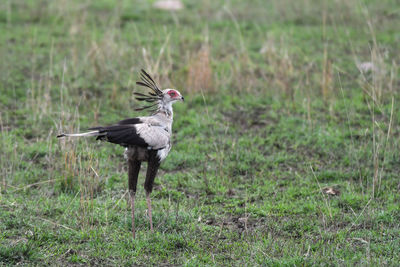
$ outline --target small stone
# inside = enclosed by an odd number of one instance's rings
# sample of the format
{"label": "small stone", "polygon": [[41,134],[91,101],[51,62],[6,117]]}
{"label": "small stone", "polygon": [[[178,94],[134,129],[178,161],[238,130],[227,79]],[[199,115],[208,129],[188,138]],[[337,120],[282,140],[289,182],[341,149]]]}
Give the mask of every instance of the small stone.
{"label": "small stone", "polygon": [[154,8],[165,10],[175,11],[183,9],[183,5],[181,1],[179,0],[158,0],[160,1],[156,1],[153,5]]}

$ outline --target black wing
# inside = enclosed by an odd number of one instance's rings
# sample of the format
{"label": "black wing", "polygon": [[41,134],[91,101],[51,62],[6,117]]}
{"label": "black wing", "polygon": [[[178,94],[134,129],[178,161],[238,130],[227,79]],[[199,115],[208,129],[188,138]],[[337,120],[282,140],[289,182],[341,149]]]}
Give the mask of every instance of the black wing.
{"label": "black wing", "polygon": [[143,121],[139,118],[131,118],[123,120],[122,120],[117,123],[117,125],[123,125],[132,124],[136,124],[143,123]]}
{"label": "black wing", "polygon": [[[134,124],[123,124],[119,125],[115,125],[103,127],[95,127],[90,130],[98,130],[99,134],[95,140],[102,140],[121,145],[125,147],[130,146],[136,146],[147,147],[149,146],[143,138],[138,135],[137,130]],[[119,122],[128,121],[130,119]]]}

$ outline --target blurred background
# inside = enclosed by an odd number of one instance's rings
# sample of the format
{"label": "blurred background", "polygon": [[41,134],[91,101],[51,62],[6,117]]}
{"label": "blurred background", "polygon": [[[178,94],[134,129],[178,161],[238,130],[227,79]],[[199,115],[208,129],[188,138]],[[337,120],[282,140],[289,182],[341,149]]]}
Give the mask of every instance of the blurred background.
{"label": "blurred background", "polygon": [[[6,264],[177,265],[261,265],[348,264],[398,264],[400,255],[399,110],[400,6],[399,1],[347,0],[324,1],[306,0],[201,1],[21,0],[2,0],[0,6],[0,261]],[[126,201],[127,179],[123,148],[89,139],[56,140],[55,136],[62,132],[81,131],[93,126],[110,124],[122,119],[146,114],[132,111],[138,104],[131,95],[133,91],[144,91],[135,85],[142,67],[153,75],[162,88],[176,88],[185,96],[185,103],[174,105],[173,148],[160,170],[153,193],[155,234],[148,229],[141,175],[138,190],[137,240],[131,240],[129,206]]]}

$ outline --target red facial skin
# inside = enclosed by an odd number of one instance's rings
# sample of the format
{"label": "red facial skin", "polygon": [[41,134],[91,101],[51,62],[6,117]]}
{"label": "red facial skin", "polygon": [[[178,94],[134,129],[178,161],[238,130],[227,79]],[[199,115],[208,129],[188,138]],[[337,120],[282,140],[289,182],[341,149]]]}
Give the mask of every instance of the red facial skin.
{"label": "red facial skin", "polygon": [[167,92],[169,93],[167,94],[169,94],[171,98],[175,98],[179,96],[177,92],[175,90],[171,90]]}

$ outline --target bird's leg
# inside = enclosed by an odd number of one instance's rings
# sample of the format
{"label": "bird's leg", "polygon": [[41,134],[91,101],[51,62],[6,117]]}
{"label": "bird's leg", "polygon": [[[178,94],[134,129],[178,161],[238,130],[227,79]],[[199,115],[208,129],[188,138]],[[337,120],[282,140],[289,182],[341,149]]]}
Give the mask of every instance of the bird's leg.
{"label": "bird's leg", "polygon": [[129,181],[128,179],[129,188],[130,202],[131,206],[132,232],[133,238],[135,238],[135,214],[134,210],[135,210],[134,206],[136,190],[139,171],[140,171],[141,161],[139,161],[132,158],[128,159],[128,175]]}
{"label": "bird's leg", "polygon": [[135,238],[135,210],[134,206],[135,198],[135,192],[133,190],[129,190],[130,197],[131,211],[132,228],[132,234],[134,240]]}
{"label": "bird's leg", "polygon": [[150,192],[146,192],[146,198],[148,210],[149,219],[150,223],[150,228],[153,233],[152,213],[151,204]]}
{"label": "bird's leg", "polygon": [[148,167],[146,175],[146,178],[144,186],[146,191],[146,197],[148,209],[148,213],[150,222],[150,226],[152,232],[153,231],[151,201],[150,196],[150,194],[152,191],[154,180],[158,170],[160,163],[159,159],[157,155],[157,151],[155,150],[150,150],[149,152]]}

